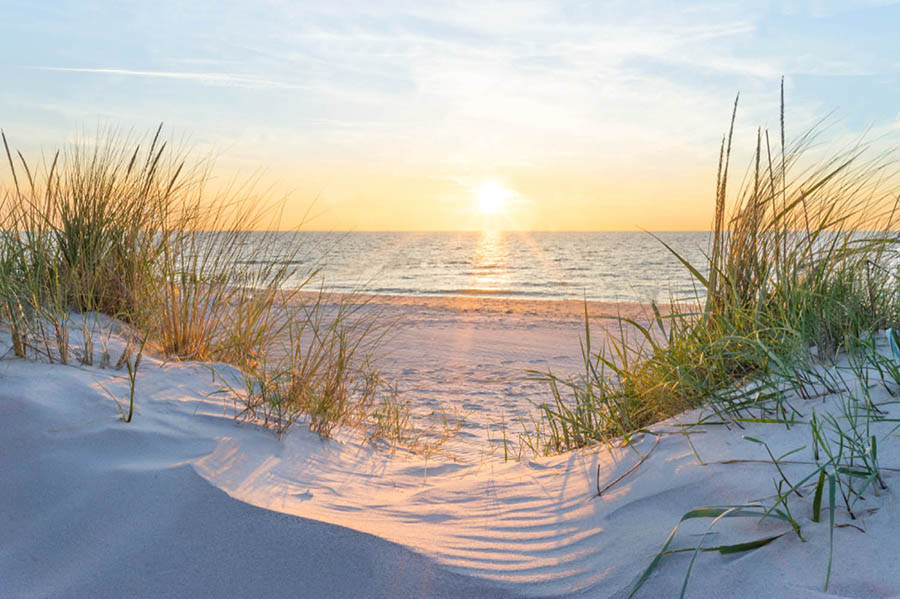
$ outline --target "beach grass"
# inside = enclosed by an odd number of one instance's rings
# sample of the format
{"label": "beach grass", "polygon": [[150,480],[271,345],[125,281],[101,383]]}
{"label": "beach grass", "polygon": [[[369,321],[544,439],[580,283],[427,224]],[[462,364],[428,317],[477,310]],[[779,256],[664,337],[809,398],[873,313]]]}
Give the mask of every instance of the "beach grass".
{"label": "beach grass", "polygon": [[582,347],[584,370],[582,377],[564,379],[545,372],[531,372],[548,383],[553,401],[541,405],[543,450],[558,451],[616,439],[694,407],[707,407],[726,418],[739,418],[760,405],[761,397],[775,399],[772,410],[787,409],[778,402],[785,379],[802,395],[817,376],[814,364],[833,361],[838,354],[874,331],[896,325],[900,311],[900,289],[897,266],[897,206],[896,167],[888,153],[879,153],[861,141],[818,162],[804,162],[804,154],[816,139],[816,129],[790,144],[773,151],[768,131],[758,130],[749,174],[733,199],[727,194],[734,120],[722,142],[715,196],[714,226],[706,264],[691,264],[673,248],[669,248],[695,279],[700,292],[690,301],[677,297],[664,313],[653,303],[644,322],[618,317],[600,349],[593,346],[586,312]]}
{"label": "beach grass", "polygon": [[[836,527],[852,527],[864,533],[858,515],[877,511],[880,506],[859,507],[870,497],[878,497],[888,490],[884,474],[898,471],[897,467],[883,467],[878,453],[879,441],[894,436],[900,424],[888,415],[900,392],[895,380],[872,365],[872,356],[884,357],[873,342],[849,343],[842,359],[826,366],[843,385],[831,394],[837,404],[819,414],[814,406],[806,418],[776,419],[743,419],[743,422],[792,427],[798,431],[798,442],[809,441],[777,456],[764,440],[742,434],[742,440],[764,447],[767,459],[735,459],[704,463],[710,465],[771,464],[774,470],[774,493],[755,503],[695,508],[683,516],[631,589],[629,596],[635,596],[666,556],[690,552],[692,556],[685,573],[680,596],[685,597],[694,563],[699,553],[716,551],[724,555],[758,549],[788,534],[794,534],[804,542],[801,522],[821,523],[823,506],[828,512],[828,555],[823,562],[822,587],[828,592],[834,564],[834,532]],[[752,519],[760,523],[766,519],[779,520],[789,525],[783,532],[733,543],[703,547],[703,540],[722,519],[735,517]],[[696,545],[672,549],[679,527],[685,520],[708,518],[711,523]],[[888,393],[888,400],[875,403],[870,390],[876,386],[872,376],[873,372],[881,372],[878,376]],[[836,518],[840,509],[848,520],[838,525]],[[900,361],[900,352],[895,350],[889,360]],[[785,472],[787,467],[795,468],[790,476]]]}
{"label": "beach grass", "polygon": [[132,418],[138,359],[145,349],[167,358],[232,364],[245,375],[237,414],[263,422],[281,432],[300,419],[325,437],[339,425],[378,422],[377,431],[391,431],[396,439],[405,421],[382,383],[371,358],[377,353],[380,327],[376,311],[361,311],[363,303],[354,293],[336,297],[321,291],[303,294],[318,271],[300,254],[308,249],[299,243],[279,244],[276,231],[283,228],[280,209],[248,184],[211,188],[210,160],[195,158],[164,140],[161,127],[140,141],[109,132],[71,145],[34,165],[10,146],[4,133],[2,137],[9,178],[0,209],[0,325],[9,331],[14,356],[55,362],[93,365],[98,333],[90,314],[104,314],[125,325],[127,345],[119,358],[108,356],[105,344],[99,365],[128,369],[131,389],[125,420]]}
{"label": "beach grass", "polygon": [[[830,527],[828,556],[822,579],[826,592],[831,581],[836,511],[840,509],[853,523],[858,502],[887,489],[877,447],[897,430],[885,406],[872,401],[870,390],[876,378],[893,397],[900,395],[895,331],[900,317],[900,274],[897,261],[897,171],[891,154],[860,141],[821,160],[805,159],[818,137],[814,128],[789,145],[785,142],[783,88],[780,141],[774,149],[768,130],[757,129],[752,161],[738,193],[730,195],[728,186],[737,100],[728,133],[722,139],[715,195],[714,222],[706,264],[691,264],[674,248],[666,246],[694,278],[700,291],[690,303],[680,298],[664,310],[652,303],[643,322],[619,317],[601,349],[593,348],[587,310],[582,345],[584,372],[581,377],[564,379],[544,371],[530,374],[547,382],[552,399],[540,406],[534,427],[522,434],[523,443],[537,451],[558,452],[596,443],[625,443],[645,433],[654,434],[647,426],[698,407],[699,421],[682,429],[699,462],[706,465],[690,441],[689,429],[714,424],[740,430],[750,424],[795,428],[805,444],[777,456],[764,441],[745,434],[743,440],[760,446],[774,470],[775,491],[767,501],[721,506],[700,506],[683,515],[628,595],[634,596],[667,555],[690,552],[680,596],[685,596],[695,560],[702,551],[726,554],[757,549],[791,532],[802,538],[798,510],[810,510],[812,523],[819,522],[824,501]],[[783,532],[716,546],[703,546],[709,532],[729,518],[774,519],[789,525]],[[672,548],[681,522],[707,518],[711,523],[698,542],[683,548]],[[836,408],[819,413],[795,402],[834,395]],[[878,347],[876,332],[888,329],[894,355],[886,357]],[[807,466],[805,474],[786,476],[784,464]],[[808,461],[798,460],[797,453],[811,453]]]}

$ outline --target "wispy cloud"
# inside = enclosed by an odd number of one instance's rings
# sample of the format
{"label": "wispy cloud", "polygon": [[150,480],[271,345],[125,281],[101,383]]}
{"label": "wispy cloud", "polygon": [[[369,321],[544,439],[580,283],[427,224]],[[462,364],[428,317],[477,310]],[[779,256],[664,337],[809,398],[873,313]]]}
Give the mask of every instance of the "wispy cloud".
{"label": "wispy cloud", "polygon": [[[857,98],[879,105],[887,120],[896,113],[891,94],[862,94],[863,79],[840,96],[834,90],[848,87],[837,75],[861,75],[867,80],[898,72],[891,43],[900,11],[881,7],[885,1],[793,0],[790,5],[702,0],[592,3],[575,0],[500,0],[488,3],[459,0],[422,4],[403,0],[272,2],[261,12],[248,0],[198,0],[189,4],[160,0],[163,8],[144,15],[99,10],[92,24],[104,37],[81,31],[72,51],[29,52],[32,71],[0,68],[1,73],[23,82],[38,78],[35,71],[55,71],[52,92],[57,102],[92,111],[166,115],[204,137],[219,139],[226,121],[228,134],[246,154],[294,161],[327,159],[346,164],[371,164],[377,160],[418,172],[434,164],[474,175],[505,170],[510,165],[592,169],[601,164],[616,172],[650,164],[714,162],[717,141],[730,115],[730,100],[741,91],[738,130],[778,118],[778,80],[786,74],[790,123],[798,131],[817,114]],[[154,85],[145,85],[139,104],[119,76],[155,79]],[[8,30],[22,48],[31,48],[28,27],[14,26]],[[47,87],[12,85],[5,94],[47,94]],[[0,109],[35,106],[36,98],[0,105]],[[195,86],[189,94],[172,92],[178,81]],[[79,75],[96,77],[96,86],[79,86]],[[110,43],[117,49],[114,65],[107,62]],[[18,21],[48,23],[32,15]],[[104,89],[103,102],[96,102],[96,88]]]}
{"label": "wispy cloud", "polygon": [[170,79],[201,82],[205,84],[214,85],[243,87],[297,89],[303,87],[295,84],[243,75],[230,73],[196,72],[161,71],[152,71],[115,68],[58,67],[53,66],[27,66],[26,69],[44,71],[97,74],[123,76]]}

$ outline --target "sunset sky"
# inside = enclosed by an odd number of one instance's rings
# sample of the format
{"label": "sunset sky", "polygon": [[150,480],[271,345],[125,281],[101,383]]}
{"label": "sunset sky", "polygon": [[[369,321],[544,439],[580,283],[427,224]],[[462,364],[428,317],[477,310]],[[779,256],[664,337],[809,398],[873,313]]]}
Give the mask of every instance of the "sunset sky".
{"label": "sunset sky", "polygon": [[777,127],[779,79],[786,76],[789,135],[836,108],[830,138],[850,137],[870,127],[875,137],[895,129],[900,109],[900,6],[887,2],[371,2],[211,2],[65,2],[5,3],[0,29],[1,125],[13,144],[30,153],[52,150],[74,134],[107,126],[142,133],[163,121],[172,136],[186,136],[198,154],[216,153],[218,178],[258,175],[279,194],[289,193],[287,219],[299,220],[314,200],[309,228],[332,230],[448,230],[485,228],[571,230],[693,230],[709,228],[719,138],[727,125],[735,92],[742,92],[737,135],[744,148],[754,145],[756,125]]}

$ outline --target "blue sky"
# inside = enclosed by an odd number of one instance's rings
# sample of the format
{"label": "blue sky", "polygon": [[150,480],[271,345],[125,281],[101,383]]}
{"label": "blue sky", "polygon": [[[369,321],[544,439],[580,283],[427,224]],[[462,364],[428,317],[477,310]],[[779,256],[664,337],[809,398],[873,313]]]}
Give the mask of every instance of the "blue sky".
{"label": "blue sky", "polygon": [[[591,203],[613,210],[631,197],[635,216],[665,189],[700,222],[709,195],[697,191],[714,170],[719,138],[727,124],[734,93],[743,94],[738,131],[749,136],[757,125],[777,126],[779,78],[786,76],[789,133],[834,109],[837,138],[871,128],[876,135],[893,131],[900,115],[900,6],[889,2],[205,2],[50,2],[5,4],[0,29],[0,113],[7,136],[26,151],[54,148],[74,133],[106,126],[143,132],[163,120],[171,133],[187,136],[196,149],[216,152],[221,168],[254,171],[260,167],[302,196],[319,195],[327,228],[391,228],[351,216],[362,201],[393,202],[422,228],[440,228],[428,219],[465,217],[445,206],[485,177],[502,181],[533,206],[531,218],[545,221],[559,202],[572,202],[573,210]],[[398,189],[415,189],[418,201],[395,199]],[[599,228],[630,228],[608,220],[587,225]],[[634,225],[667,228],[659,224],[631,216]],[[575,221],[563,219],[548,228],[570,228]]]}

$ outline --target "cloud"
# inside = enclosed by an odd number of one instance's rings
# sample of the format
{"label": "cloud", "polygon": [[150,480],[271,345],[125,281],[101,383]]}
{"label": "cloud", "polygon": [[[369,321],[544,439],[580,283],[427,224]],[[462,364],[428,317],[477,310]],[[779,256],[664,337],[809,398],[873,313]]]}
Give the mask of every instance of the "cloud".
{"label": "cloud", "polygon": [[[893,69],[888,36],[861,34],[899,13],[863,6],[846,7],[836,0],[792,0],[790,7],[694,0],[681,3],[550,1],[409,3],[401,0],[291,3],[271,1],[262,12],[253,3],[198,0],[189,10],[163,0],[163,10],[151,13],[163,26],[109,28],[122,46],[134,51],[117,55],[123,68],[89,68],[77,66],[103,64],[104,55],[77,48],[73,53],[34,59],[34,70],[116,77],[141,77],[223,87],[274,90],[271,94],[248,93],[208,94],[203,103],[174,94],[148,95],[140,109],[174,115],[206,137],[221,135],[221,118],[230,120],[229,136],[239,136],[247,152],[371,164],[380,161],[412,168],[437,164],[472,172],[500,170],[510,165],[574,165],[584,169],[613,164],[626,167],[675,161],[695,163],[714,162],[718,139],[728,122],[733,95],[741,90],[738,130],[753,139],[756,124],[778,122],[778,79],[787,74],[789,117],[795,131],[833,104],[835,83],[824,83],[811,93],[802,76],[846,74],[877,75]],[[96,103],[87,91],[59,86],[60,99],[94,109]],[[128,90],[117,88],[105,106],[128,110]],[[302,89],[302,94],[274,93],[280,89]]]}
{"label": "cloud", "polygon": [[192,72],[153,71],[112,68],[55,67],[51,66],[30,66],[25,68],[31,70],[61,72],[98,74],[139,77],[173,79],[178,80],[195,81],[211,85],[229,86],[255,88],[265,88],[296,89],[302,87],[297,85],[278,81],[237,74],[227,73]]}

